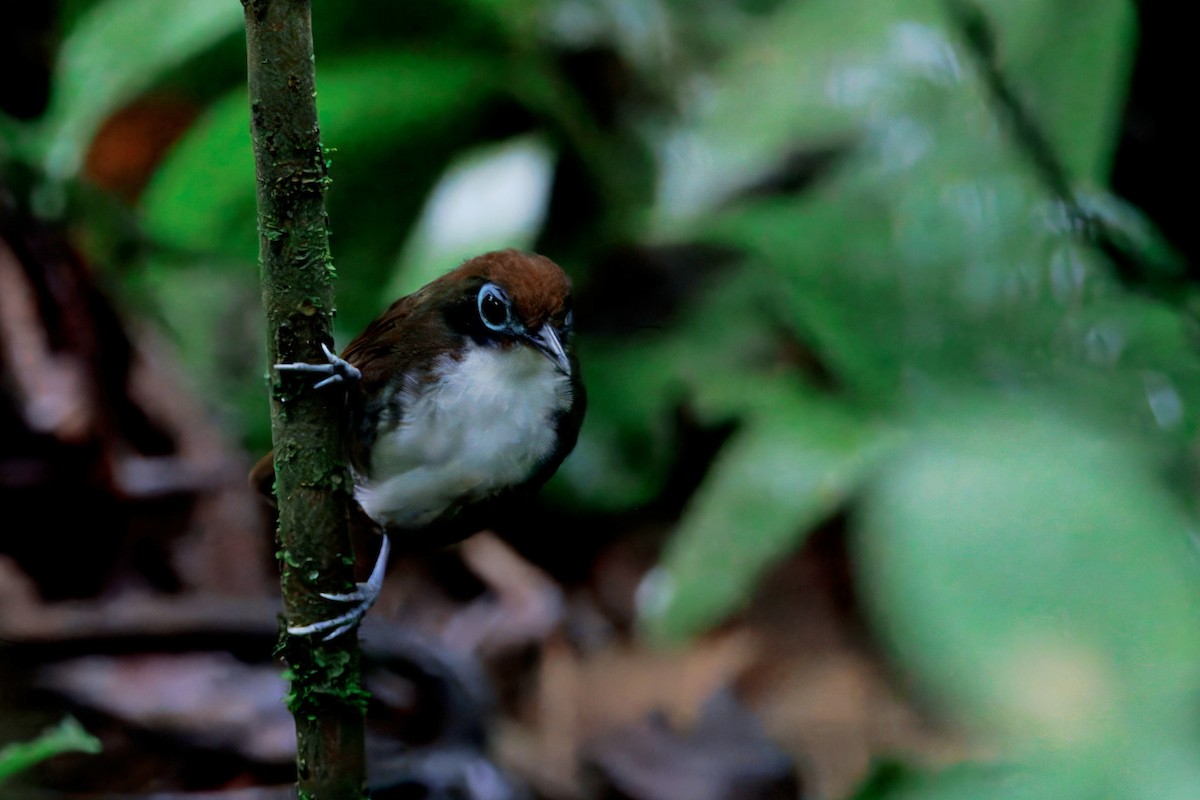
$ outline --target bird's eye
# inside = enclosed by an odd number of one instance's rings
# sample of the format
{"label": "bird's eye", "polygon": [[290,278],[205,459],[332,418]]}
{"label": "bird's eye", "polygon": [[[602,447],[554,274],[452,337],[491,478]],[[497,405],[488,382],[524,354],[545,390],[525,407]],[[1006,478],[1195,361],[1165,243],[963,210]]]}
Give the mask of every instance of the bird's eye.
{"label": "bird's eye", "polygon": [[560,324],[563,330],[570,331],[573,325],[573,305],[571,297],[567,296],[564,300],[563,305],[563,320]]}
{"label": "bird's eye", "polygon": [[508,303],[501,290],[493,284],[484,284],[478,296],[478,309],[481,320],[490,328],[498,331],[503,329],[508,321],[509,312]]}

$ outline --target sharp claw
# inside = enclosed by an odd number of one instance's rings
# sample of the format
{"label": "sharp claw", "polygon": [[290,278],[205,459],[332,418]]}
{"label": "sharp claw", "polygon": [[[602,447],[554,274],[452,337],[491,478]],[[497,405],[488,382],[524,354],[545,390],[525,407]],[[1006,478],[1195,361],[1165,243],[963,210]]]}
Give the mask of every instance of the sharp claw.
{"label": "sharp claw", "polygon": [[333,374],[317,383],[313,386],[314,390],[322,388],[333,383],[340,383],[343,379],[341,375],[337,374]]}
{"label": "sharp claw", "polygon": [[348,630],[356,624],[365,613],[366,607],[353,609],[348,613],[329,619],[316,622],[302,626],[290,626],[286,629],[290,635],[307,635],[321,633],[334,628],[334,632],[322,638],[326,641]]}
{"label": "sharp claw", "polygon": [[322,641],[327,642],[336,638],[349,631],[357,621],[353,621],[339,627],[322,638]]}
{"label": "sharp claw", "polygon": [[368,593],[363,591],[354,591],[356,592],[337,594],[339,593],[319,593],[322,598],[335,602],[359,602],[369,599]]}

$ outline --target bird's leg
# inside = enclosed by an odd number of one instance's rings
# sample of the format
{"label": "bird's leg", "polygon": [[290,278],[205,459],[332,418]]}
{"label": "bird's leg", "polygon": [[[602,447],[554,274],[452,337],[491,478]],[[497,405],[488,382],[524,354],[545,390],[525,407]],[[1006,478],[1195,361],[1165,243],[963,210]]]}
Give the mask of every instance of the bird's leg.
{"label": "bird's leg", "polygon": [[366,582],[356,584],[355,591],[348,593],[320,593],[323,598],[337,602],[354,603],[353,607],[345,613],[332,618],[301,626],[288,626],[288,633],[295,635],[305,635],[329,632],[322,637],[323,641],[328,641],[338,637],[356,625],[375,602],[381,591],[390,550],[389,537],[384,533],[382,544],[371,574]]}
{"label": "bird's leg", "polygon": [[274,365],[277,370],[286,371],[317,373],[326,376],[313,386],[315,390],[334,383],[354,383],[361,379],[361,374],[360,370],[331,351],[323,342],[321,347],[328,361],[326,364],[292,363],[279,363]]}
{"label": "bird's leg", "polygon": [[[379,593],[390,545],[385,534],[378,560],[367,583],[358,584],[355,592],[347,594],[337,594],[321,593],[324,598],[336,601],[356,603],[348,612],[333,618],[302,626],[290,626],[288,630],[290,634],[301,635],[329,632],[322,638],[326,641],[336,638],[352,628],[362,617],[374,602]],[[362,376],[360,370],[334,353],[322,342],[321,347],[328,363],[324,364],[294,363],[276,363],[275,368],[280,371],[316,373],[324,377],[313,386],[316,390],[335,383],[350,384],[358,382]]]}

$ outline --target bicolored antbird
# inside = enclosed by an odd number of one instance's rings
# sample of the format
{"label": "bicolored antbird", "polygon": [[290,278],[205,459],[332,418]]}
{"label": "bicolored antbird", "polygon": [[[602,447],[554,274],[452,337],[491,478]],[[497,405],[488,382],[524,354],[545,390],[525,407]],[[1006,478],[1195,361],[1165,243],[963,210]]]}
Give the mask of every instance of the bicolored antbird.
{"label": "bicolored antbird", "polygon": [[[371,578],[350,594],[325,597],[355,604],[346,614],[289,630],[295,634],[323,633],[331,639],[353,626],[375,600],[380,590],[389,552],[388,536],[413,537],[421,543],[451,543],[487,526],[499,508],[529,494],[548,480],[575,445],[587,401],[571,345],[571,284],[562,270],[546,257],[507,249],[478,256],[390,306],[347,346],[339,358],[326,348],[327,364],[276,364],[277,370],[320,374],[316,388],[332,384],[343,387],[347,415],[345,452],[355,483],[354,496],[361,510],[386,532]],[[252,481],[269,488],[274,467],[270,454],[254,468]]]}

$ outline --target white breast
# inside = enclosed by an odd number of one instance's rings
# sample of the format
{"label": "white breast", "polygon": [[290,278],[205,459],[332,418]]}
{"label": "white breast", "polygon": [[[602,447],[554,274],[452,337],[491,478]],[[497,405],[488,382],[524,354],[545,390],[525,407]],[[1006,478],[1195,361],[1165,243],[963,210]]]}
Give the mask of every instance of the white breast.
{"label": "white breast", "polygon": [[402,394],[403,418],[399,425],[376,442],[369,476],[357,476],[356,498],[370,518],[388,527],[419,528],[432,522],[450,505],[483,498],[527,479],[534,467],[554,450],[556,434],[552,418],[571,404],[571,383],[548,358],[528,347],[518,346],[507,349],[470,343],[462,360],[444,359],[435,369],[438,380],[406,388]]}

